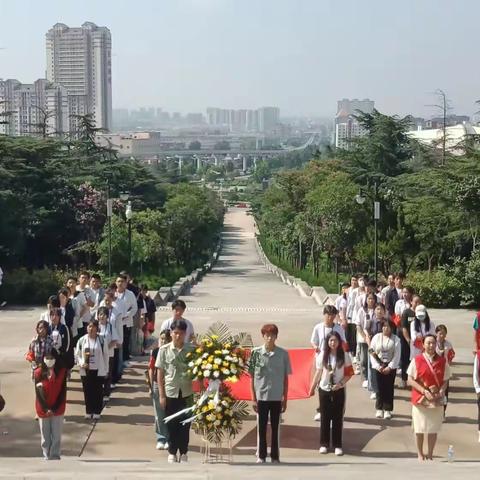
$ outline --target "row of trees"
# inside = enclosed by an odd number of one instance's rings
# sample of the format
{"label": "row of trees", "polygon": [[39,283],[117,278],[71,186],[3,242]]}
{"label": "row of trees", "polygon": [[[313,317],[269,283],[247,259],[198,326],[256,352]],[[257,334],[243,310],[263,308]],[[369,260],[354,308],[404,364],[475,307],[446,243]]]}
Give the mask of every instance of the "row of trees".
{"label": "row of trees", "polygon": [[81,117],[81,134],[78,139],[69,142],[48,138],[16,137],[0,136],[0,260],[0,264],[7,272],[20,267],[35,269],[46,267],[68,269],[83,266],[94,269],[104,269],[108,262],[108,240],[106,232],[106,203],[108,195],[114,199],[112,223],[113,269],[128,268],[127,227],[125,219],[125,202],[120,199],[122,193],[127,192],[133,205],[132,234],[132,257],[134,270],[161,276],[172,266],[189,269],[206,258],[218,235],[223,222],[223,206],[211,191],[184,183],[170,184],[140,163],[118,158],[111,150],[98,147],[94,140],[96,131],[89,116]]}
{"label": "row of trees", "polygon": [[[381,205],[381,217],[378,223],[379,239],[379,271],[385,275],[392,271],[417,272],[412,278],[431,275],[440,271],[446,280],[465,278],[466,271],[474,272],[480,257],[478,251],[480,220],[480,156],[475,137],[464,142],[462,155],[443,157],[443,151],[425,147],[412,140],[406,133],[411,119],[386,116],[375,110],[372,114],[360,114],[358,120],[367,132],[366,136],[354,140],[348,149],[316,156],[304,169],[281,173],[256,205],[258,220],[264,244],[276,257],[299,269],[308,270],[315,275],[337,263],[344,272],[373,272],[374,243],[373,218],[374,184],[378,187],[378,199]],[[466,287],[462,281],[455,284],[464,291],[464,302],[480,298],[480,281],[476,281]],[[354,198],[360,192],[368,199],[362,206]]]}

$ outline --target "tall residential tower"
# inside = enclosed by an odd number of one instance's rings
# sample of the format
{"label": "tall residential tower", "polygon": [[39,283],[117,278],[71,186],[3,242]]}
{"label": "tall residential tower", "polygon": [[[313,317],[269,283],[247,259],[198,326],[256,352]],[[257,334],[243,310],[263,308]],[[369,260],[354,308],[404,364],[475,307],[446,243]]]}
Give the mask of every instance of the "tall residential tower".
{"label": "tall residential tower", "polygon": [[[47,65],[46,76],[48,80],[62,86],[66,89],[68,98],[68,109],[70,115],[84,115],[89,113],[93,115],[96,127],[110,130],[112,126],[112,87],[111,64],[111,35],[109,29],[105,27],[100,27],[90,22],[86,22],[80,27],[71,28],[64,24],[60,23],[55,24],[46,34],[46,55]],[[70,132],[76,132],[76,121],[71,116],[70,121]]]}

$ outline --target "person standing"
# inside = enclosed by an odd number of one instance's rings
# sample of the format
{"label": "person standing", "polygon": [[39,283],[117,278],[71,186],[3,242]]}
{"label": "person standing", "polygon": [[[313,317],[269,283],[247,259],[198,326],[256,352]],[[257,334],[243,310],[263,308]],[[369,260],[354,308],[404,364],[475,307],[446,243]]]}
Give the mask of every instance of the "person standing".
{"label": "person standing", "polygon": [[[155,365],[157,369],[157,377],[160,407],[165,410],[166,418],[192,405],[193,401],[192,381],[186,374],[188,367],[188,360],[186,355],[194,350],[194,346],[186,341],[187,323],[183,320],[174,320],[170,327],[172,342],[160,347]],[[168,463],[188,463],[188,454],[190,423],[184,425],[180,423],[185,419],[182,415],[171,420],[167,424],[169,442],[168,453]],[[180,454],[179,459],[176,453]]]}
{"label": "person standing", "polygon": [[172,323],[177,320],[183,320],[187,325],[186,337],[186,341],[191,343],[195,343],[195,334],[193,325],[191,321],[187,319],[183,316],[186,309],[186,305],[184,301],[180,299],[173,301],[171,306],[172,310],[172,317],[164,321],[161,326],[160,330],[163,331],[171,328]]}
{"label": "person standing", "polygon": [[156,450],[168,450],[169,446],[168,441],[168,430],[166,424],[164,423],[165,411],[160,405],[159,389],[157,380],[158,374],[155,364],[158,354],[159,348],[171,342],[170,330],[165,330],[160,333],[158,347],[154,348],[151,353],[148,370],[148,381],[150,388],[153,403],[155,418]]}
{"label": "person standing", "polygon": [[401,317],[399,328],[397,328],[397,333],[400,339],[401,349],[401,358],[400,363],[401,373],[400,388],[406,388],[408,376],[407,371],[410,361],[410,347],[411,339],[410,332],[411,324],[415,318],[415,308],[422,303],[421,298],[417,295],[413,295],[411,302],[410,307],[403,310]]}
{"label": "person standing", "polygon": [[65,321],[65,325],[70,328],[72,336],[74,343],[78,333],[77,330],[76,316],[75,309],[72,303],[72,299],[70,297],[70,292],[68,288],[61,288],[58,293],[58,297],[61,310],[62,308],[62,317]]}
{"label": "person standing", "polygon": [[386,297],[388,293],[391,289],[395,288],[395,279],[393,274],[389,274],[387,278],[387,285],[382,288],[381,293],[381,303],[385,304],[386,302]]}
{"label": "person standing", "polygon": [[52,340],[53,346],[56,352],[56,362],[58,367],[67,369],[67,371],[71,370],[74,365],[74,349],[73,342],[70,330],[66,325],[61,323],[62,310],[59,308],[53,308],[50,312],[50,324],[48,328],[48,334]]}
{"label": "person standing", "polygon": [[385,304],[386,310],[389,316],[393,321],[395,312],[395,306],[396,302],[402,298],[403,292],[403,285],[405,277],[403,273],[398,273],[394,275],[394,288],[391,288],[387,293],[385,297]]}
{"label": "person standing", "polygon": [[41,444],[44,460],[60,460],[61,456],[61,441],[66,405],[66,378],[67,370],[57,365],[54,356],[49,353],[44,358],[43,364],[37,367],[34,372],[35,390],[35,408],[39,423],[41,438]]}
{"label": "person standing", "polygon": [[418,305],[415,310],[415,319],[411,323],[410,328],[411,346],[410,344],[411,355],[411,359],[415,358],[418,355],[423,352],[423,341],[426,336],[431,335],[435,336],[435,324],[431,321],[425,306],[423,305]]}
{"label": "person standing", "polygon": [[343,420],[345,408],[345,385],[350,380],[354,373],[349,354],[342,349],[341,342],[341,338],[337,332],[330,332],[326,339],[326,345],[321,362],[317,366],[316,372],[310,387],[310,396],[314,395],[316,389],[318,388],[320,405],[320,447],[319,452],[326,455],[330,446],[330,440],[337,456],[343,455]]}
{"label": "person standing", "polygon": [[90,288],[90,273],[86,271],[82,271],[79,276],[78,285],[76,285],[76,298],[79,303],[81,303],[81,308],[79,314],[80,315],[81,327],[82,328],[81,332],[86,333],[86,329],[88,324],[93,317],[93,315],[90,310],[95,307],[95,297],[94,293]]}
{"label": "person standing", "polygon": [[475,352],[473,371],[473,384],[477,398],[478,422],[478,441],[480,444],[480,349]]}
{"label": "person standing", "polygon": [[356,296],[358,293],[358,281],[356,276],[352,276],[350,285],[347,292],[347,300],[346,315],[347,319],[346,340],[349,346],[349,350],[354,358],[357,356],[357,338],[356,326],[355,321],[353,317]]}
{"label": "person standing", "polygon": [[[445,357],[441,357],[436,354],[436,337],[432,334],[427,334],[423,339],[424,353],[417,354],[412,360],[408,369],[408,383],[412,388],[411,394],[413,427],[415,431],[418,456],[418,460],[433,460],[433,454],[438,434],[441,429],[443,419],[444,395],[450,375],[450,368]],[[425,434],[427,436],[428,454],[424,454],[423,446]]]}
{"label": "person standing", "polygon": [[[445,357],[450,367],[451,366],[455,357],[455,351],[450,341],[446,339],[448,332],[447,327],[442,324],[435,327],[436,339],[436,351],[437,355]],[[444,415],[446,415],[446,411],[448,403],[449,389],[449,381],[445,391],[445,396]]]}
{"label": "person standing", "polygon": [[371,363],[376,380],[377,388],[376,407],[376,418],[391,419],[394,405],[394,387],[396,372],[399,364],[401,351],[400,342],[399,338],[393,334],[394,324],[384,319],[382,323],[382,332],[375,335],[371,341],[369,350]]}
{"label": "person standing", "polygon": [[271,435],[271,446],[270,455],[272,463],[280,463],[279,438],[280,415],[286,411],[288,395],[288,377],[292,372],[288,352],[275,344],[278,336],[278,327],[273,324],[266,324],[261,328],[261,333],[264,340],[264,345],[253,349],[249,363],[249,372],[251,376],[251,392],[254,410],[257,414],[257,437],[258,441],[257,450],[257,463],[265,463],[267,455],[267,425],[270,417]]}
{"label": "person standing", "polygon": [[30,344],[25,359],[31,363],[32,371],[32,376],[34,370],[38,367],[42,365],[46,355],[52,354],[54,349],[52,340],[48,333],[48,323],[44,320],[40,320],[36,326],[36,335]]}
{"label": "person standing", "polygon": [[138,308],[136,295],[132,291],[127,289],[127,277],[124,275],[119,275],[116,280],[116,288],[117,286],[116,295],[117,299],[123,301],[125,305],[125,315],[123,319],[124,324],[123,341],[123,360],[127,366],[130,359],[130,341],[133,324],[133,318],[137,312]]}
{"label": "person standing", "polygon": [[97,311],[103,300],[105,292],[105,288],[102,287],[101,280],[101,276],[98,274],[92,274],[90,281],[89,289],[91,293],[91,299],[94,303],[93,307],[90,307],[90,313],[93,319],[96,317]]}
{"label": "person standing", "polygon": [[87,326],[87,334],[80,338],[76,347],[76,359],[80,369],[80,374],[83,388],[85,404],[85,418],[90,419],[97,420],[101,418],[101,412],[103,408],[103,390],[104,378],[108,375],[109,357],[108,345],[104,345],[104,340],[99,334],[99,325],[97,320],[91,320]]}
{"label": "person standing", "polygon": [[[326,341],[327,336],[333,331],[337,332],[341,339],[344,349],[348,349],[344,329],[339,325],[335,323],[335,319],[338,313],[337,309],[332,305],[326,305],[323,310],[324,317],[323,322],[317,324],[313,329],[310,341],[312,347],[315,351],[316,357],[315,355],[316,368],[318,369],[322,361],[324,351],[327,346]],[[320,412],[318,408],[314,418],[315,421],[320,421]]]}

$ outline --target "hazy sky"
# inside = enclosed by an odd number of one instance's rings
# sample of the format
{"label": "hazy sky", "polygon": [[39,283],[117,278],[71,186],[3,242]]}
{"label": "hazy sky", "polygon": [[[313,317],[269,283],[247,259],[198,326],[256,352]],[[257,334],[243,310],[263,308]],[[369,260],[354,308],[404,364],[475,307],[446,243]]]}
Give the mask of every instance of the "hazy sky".
{"label": "hazy sky", "polygon": [[450,98],[455,112],[471,114],[475,111],[474,101],[480,98],[480,54],[477,42],[480,0],[81,0],[0,0],[0,78],[16,78],[26,83],[45,75],[45,32],[58,21],[77,27],[87,20],[111,28],[113,44],[113,107],[160,106],[169,111],[204,111],[207,106],[231,108],[252,108],[264,105],[279,105],[283,114],[328,115],[335,114],[337,98],[374,98],[378,109],[386,113],[430,115],[435,111],[426,105],[436,103],[430,92],[443,88]]}

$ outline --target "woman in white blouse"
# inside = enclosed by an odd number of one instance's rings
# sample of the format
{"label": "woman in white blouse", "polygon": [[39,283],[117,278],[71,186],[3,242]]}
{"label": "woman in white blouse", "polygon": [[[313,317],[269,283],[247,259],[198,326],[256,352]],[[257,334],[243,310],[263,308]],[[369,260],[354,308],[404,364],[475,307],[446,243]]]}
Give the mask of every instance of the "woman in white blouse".
{"label": "woman in white blouse", "polygon": [[84,395],[86,411],[85,418],[99,420],[103,406],[103,388],[104,378],[108,375],[109,369],[109,349],[103,338],[98,334],[99,330],[99,325],[97,320],[91,320],[87,326],[87,334],[81,337],[78,342],[76,348],[76,360],[80,368],[80,372]]}
{"label": "woman in white blouse", "polygon": [[320,453],[326,454],[330,445],[330,431],[332,434],[332,441],[333,447],[337,456],[343,455],[342,443],[343,421],[345,406],[345,385],[354,374],[349,354],[344,351],[341,344],[341,336],[336,332],[331,332],[326,339],[327,348],[325,348],[322,361],[318,366],[310,388],[310,396],[314,395],[316,389],[318,388],[320,403]]}
{"label": "woman in white blouse", "polygon": [[418,305],[415,309],[415,318],[410,325],[410,335],[411,339],[410,352],[410,360],[414,359],[418,355],[424,351],[423,340],[428,335],[436,336],[434,323],[431,321],[425,306],[423,305]]}
{"label": "woman in white blouse", "polygon": [[394,395],[394,386],[396,374],[396,370],[399,364],[401,352],[400,339],[392,333],[394,328],[394,324],[385,320],[382,325],[382,332],[377,334],[372,338],[369,351],[371,363],[377,383],[376,412],[376,418],[383,418],[388,419],[392,418]]}

